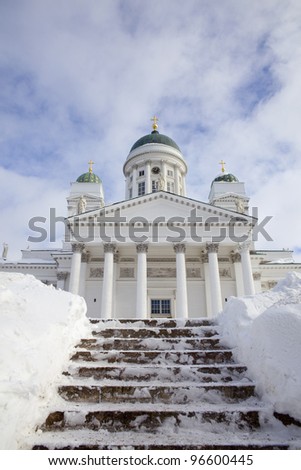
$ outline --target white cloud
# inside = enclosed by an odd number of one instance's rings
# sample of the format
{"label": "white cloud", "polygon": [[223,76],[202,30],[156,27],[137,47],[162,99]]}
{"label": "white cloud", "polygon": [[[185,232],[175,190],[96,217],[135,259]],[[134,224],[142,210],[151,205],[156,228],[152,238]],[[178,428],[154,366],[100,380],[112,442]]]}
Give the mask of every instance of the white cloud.
{"label": "white cloud", "polygon": [[[276,239],[286,246],[300,246],[292,207],[297,198],[301,145],[299,126],[301,115],[300,96],[301,64],[301,5],[299,0],[229,1],[189,0],[183,3],[172,0],[155,0],[151,2],[106,0],[94,1],[73,0],[62,2],[30,0],[25,3],[2,3],[0,7],[0,42],[1,92],[0,124],[2,132],[0,141],[1,163],[20,188],[1,186],[1,198],[6,202],[1,225],[2,238],[8,238],[15,247],[23,246],[24,230],[29,216],[28,205],[34,205],[37,212],[46,210],[47,204],[63,208],[70,181],[85,171],[90,157],[95,161],[95,172],[103,179],[107,201],[121,200],[124,194],[122,167],[130,147],[140,136],[150,131],[150,116],[159,113],[161,131],[174,138],[184,152],[189,166],[188,195],[207,200],[211,181],[219,171],[218,162],[223,157],[229,169],[245,182],[253,204],[259,206],[265,214],[274,215]],[[14,209],[15,217],[8,216]]]}

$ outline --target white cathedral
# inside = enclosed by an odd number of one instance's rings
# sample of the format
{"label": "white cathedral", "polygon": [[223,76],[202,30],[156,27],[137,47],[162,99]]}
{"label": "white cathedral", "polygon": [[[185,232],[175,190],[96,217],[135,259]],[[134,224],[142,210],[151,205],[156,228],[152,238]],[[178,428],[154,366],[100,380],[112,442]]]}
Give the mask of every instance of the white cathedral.
{"label": "white cathedral", "polygon": [[18,262],[9,262],[4,255],[0,265],[0,271],[32,274],[43,282],[82,296],[86,299],[89,318],[131,318],[172,317],[180,319],[216,316],[230,296],[241,296],[257,293],[271,288],[290,271],[301,271],[301,263],[294,263],[291,250],[256,250],[252,238],[258,220],[249,215],[249,199],[246,194],[244,183],[226,171],[222,160],[222,171],[211,184],[208,202],[203,202],[187,197],[185,180],[188,166],[179,147],[172,139],[158,132],[157,118],[153,118],[153,131],[136,141],[129,152],[123,167],[125,178],[125,200],[113,204],[105,205],[102,182],[93,172],[91,160],[88,172],[80,176],[72,183],[67,203],[66,233],[62,248],[54,250],[30,249],[22,251],[22,259]]}

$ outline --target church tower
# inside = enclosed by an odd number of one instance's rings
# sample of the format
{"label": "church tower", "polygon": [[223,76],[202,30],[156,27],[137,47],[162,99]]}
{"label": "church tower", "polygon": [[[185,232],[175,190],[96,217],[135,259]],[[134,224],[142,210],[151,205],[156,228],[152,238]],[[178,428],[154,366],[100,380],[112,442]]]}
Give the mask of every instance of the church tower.
{"label": "church tower", "polygon": [[225,163],[223,160],[219,163],[222,165],[221,172],[212,182],[209,197],[209,203],[216,206],[226,209],[232,210],[244,214],[248,214],[249,206],[249,199],[246,195],[244,183],[239,181],[237,177],[232,174],[227,172],[225,168]]}
{"label": "church tower", "polygon": [[179,147],[172,139],[165,135],[159,133],[158,128],[158,120],[155,116],[153,119],[153,129],[151,133],[142,137],[135,142],[130,151],[123,168],[123,171],[126,178],[125,199],[130,199],[161,190],[179,195],[186,196],[186,188],[185,179],[187,171],[187,166],[183,156]]}
{"label": "church tower", "polygon": [[91,159],[89,162],[89,170],[77,178],[76,182],[71,183],[71,188],[69,197],[67,198],[68,210],[68,217],[72,216],[91,210],[100,208],[104,206],[104,198],[102,181],[93,171],[92,166],[94,163]]}

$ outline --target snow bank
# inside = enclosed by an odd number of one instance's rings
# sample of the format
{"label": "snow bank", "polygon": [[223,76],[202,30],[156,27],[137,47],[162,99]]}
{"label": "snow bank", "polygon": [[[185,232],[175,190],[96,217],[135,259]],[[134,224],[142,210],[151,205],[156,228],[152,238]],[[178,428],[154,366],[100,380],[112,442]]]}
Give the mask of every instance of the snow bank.
{"label": "snow bank", "polygon": [[22,440],[27,433],[31,431],[34,424],[42,421],[43,415],[43,408],[51,401],[61,374],[70,354],[72,346],[88,331],[88,321],[86,317],[86,305],[84,299],[43,284],[34,277],[29,275],[0,273],[0,429],[0,449],[18,449],[22,444]]}
{"label": "snow bank", "polygon": [[256,381],[259,394],[267,401],[273,405],[278,412],[287,413],[300,420],[301,416],[301,274],[295,273],[290,273],[270,291],[252,296],[240,298],[230,298],[224,310],[220,315],[218,320],[227,345],[234,348],[236,359],[246,364],[249,370],[249,375]]}

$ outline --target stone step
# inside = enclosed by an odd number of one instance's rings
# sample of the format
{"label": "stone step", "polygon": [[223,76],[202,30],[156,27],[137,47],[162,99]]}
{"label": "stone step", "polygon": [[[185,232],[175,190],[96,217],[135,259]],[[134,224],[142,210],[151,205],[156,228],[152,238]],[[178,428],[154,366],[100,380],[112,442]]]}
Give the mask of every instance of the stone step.
{"label": "stone step", "polygon": [[205,423],[220,423],[237,427],[237,429],[254,430],[260,426],[260,408],[256,407],[247,407],[231,406],[229,403],[226,408],[219,405],[216,406],[207,404],[201,410],[196,406],[192,407],[178,405],[170,407],[166,404],[160,405],[156,404],[154,409],[141,404],[139,409],[137,404],[133,409],[129,409],[128,406],[124,409],[115,409],[111,403],[109,409],[105,409],[104,404],[99,409],[95,408],[93,409],[85,408],[82,403],[79,408],[74,410],[60,410],[50,413],[41,429],[43,430],[88,429],[95,431],[101,430],[110,432],[131,431],[134,433],[143,431],[152,433],[165,428],[182,431],[195,429],[195,431],[204,429]]}
{"label": "stone step", "polygon": [[194,381],[201,382],[230,382],[234,380],[239,380],[243,378],[247,369],[244,365],[225,365],[221,364],[218,366],[184,366],[180,367],[156,366],[129,366],[125,367],[121,366],[90,367],[86,366],[81,366],[77,368],[71,368],[70,372],[66,372],[65,375],[73,375],[82,378],[92,378],[96,380],[112,380],[129,381],[133,380],[138,381],[168,380],[170,382]]}
{"label": "stone step", "polygon": [[72,361],[83,361],[105,363],[111,364],[116,363],[145,364],[150,363],[159,365],[177,364],[181,365],[194,364],[216,364],[233,362],[232,355],[232,351],[228,350],[198,351],[193,350],[185,351],[118,351],[105,351],[99,352],[82,350],[78,350],[71,358]]}
{"label": "stone step", "polygon": [[210,327],[206,329],[204,328],[111,328],[95,330],[92,331],[92,335],[103,338],[129,338],[133,339],[136,338],[140,339],[149,338],[173,338],[177,339],[182,338],[193,338],[191,337],[199,338],[203,337],[206,338],[214,336],[218,336],[217,330]]}
{"label": "stone step", "polygon": [[193,338],[183,339],[179,345],[179,340],[174,338],[169,339],[151,338],[144,339],[116,338],[118,339],[111,338],[103,340],[91,339],[82,339],[77,348],[89,350],[126,350],[124,351],[134,350],[138,351],[143,350],[179,350],[179,348],[187,350],[224,350],[224,346],[220,345],[220,340],[217,338],[200,338],[202,339]]}
{"label": "stone step", "polygon": [[95,385],[83,386],[82,384],[64,385],[60,386],[58,390],[60,395],[67,401],[97,403],[103,402],[124,403],[178,403],[182,404],[192,402],[200,401],[203,403],[212,403],[229,402],[246,400],[254,396],[255,388],[254,384],[238,383],[229,384],[219,383],[214,384],[206,384],[199,386],[194,384],[184,386],[174,384],[170,386],[169,384],[153,385],[138,384],[124,385]]}
{"label": "stone step", "polygon": [[259,432],[253,432],[243,433],[239,439],[234,433],[224,428],[220,435],[210,429],[210,425],[202,431],[194,429],[175,433],[165,429],[163,434],[159,432],[151,433],[143,432],[135,433],[134,440],[132,431],[126,432],[119,432],[109,433],[106,431],[99,430],[95,432],[88,429],[82,430],[47,431],[37,436],[34,442],[33,450],[149,450],[287,450],[290,444],[283,439],[282,442],[270,436],[269,433]]}
{"label": "stone step", "polygon": [[170,319],[166,318],[160,319],[120,319],[116,320],[108,319],[109,320],[101,319],[90,319],[91,324],[100,326],[101,325],[106,328],[109,327],[117,327],[119,328],[125,325],[131,325],[131,327],[160,327],[165,328],[188,327],[211,326],[216,325],[216,322],[207,318],[202,318],[185,320],[179,319]]}

